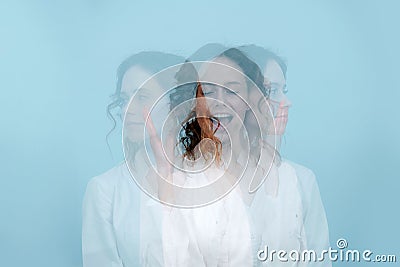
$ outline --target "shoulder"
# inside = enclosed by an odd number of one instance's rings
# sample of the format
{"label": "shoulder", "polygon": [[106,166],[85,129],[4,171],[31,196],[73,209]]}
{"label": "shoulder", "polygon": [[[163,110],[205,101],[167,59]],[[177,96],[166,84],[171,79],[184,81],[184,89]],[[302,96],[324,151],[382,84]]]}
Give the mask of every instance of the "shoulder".
{"label": "shoulder", "polygon": [[316,178],[314,172],[310,169],[304,166],[286,159],[283,159],[283,162],[292,167],[296,174],[298,181],[299,184],[304,188],[309,188],[316,185]]}
{"label": "shoulder", "polygon": [[297,178],[298,184],[298,189],[301,195],[302,200],[303,204],[303,208],[307,211],[311,206],[314,207],[320,203],[321,203],[321,200],[319,188],[314,172],[308,168],[302,165],[289,161],[285,159],[284,161],[288,164],[295,170]]}
{"label": "shoulder", "polygon": [[116,187],[120,180],[125,178],[128,173],[128,170],[125,161],[116,166],[101,174],[91,178],[87,185],[86,189],[85,198],[101,195],[104,197],[112,195]]}
{"label": "shoulder", "polygon": [[103,173],[92,178],[89,182],[89,184],[110,185],[116,184],[120,179],[125,177],[130,174],[129,173],[127,166],[124,161],[116,166],[110,169]]}

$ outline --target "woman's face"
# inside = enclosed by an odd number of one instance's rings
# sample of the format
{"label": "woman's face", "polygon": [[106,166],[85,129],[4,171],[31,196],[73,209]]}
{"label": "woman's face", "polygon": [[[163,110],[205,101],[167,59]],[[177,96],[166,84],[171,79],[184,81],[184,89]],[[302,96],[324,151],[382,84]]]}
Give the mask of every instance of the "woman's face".
{"label": "woman's face", "polygon": [[[219,64],[206,64],[201,68],[200,73],[204,95],[208,98],[207,103],[211,116],[215,117],[219,120],[221,125],[215,134],[220,140],[222,143],[229,142],[229,134],[232,139],[232,142],[237,142],[237,139],[243,124],[244,117],[248,108],[246,101],[248,97],[248,92],[246,78],[238,71],[242,71],[240,67],[231,60],[225,57],[219,57],[212,61]],[[228,65],[229,67],[221,65],[220,64]]]}
{"label": "woman's face", "polygon": [[[274,116],[275,123],[268,123],[267,128],[267,135],[276,135],[280,136],[284,134],[288,118],[288,110],[291,105],[291,103],[286,95],[286,81],[283,72],[278,63],[274,60],[271,60],[266,63],[265,70],[263,74],[265,79],[264,82],[265,87],[271,87],[270,96],[267,102],[261,97],[259,92],[255,90],[252,91],[250,97],[250,101],[255,108],[253,110],[257,115],[263,117],[263,116],[267,117],[271,110]],[[254,127],[258,127],[258,124],[254,116],[249,116],[247,119],[247,125]]]}
{"label": "woman's face", "polygon": [[265,67],[264,76],[266,86],[268,83],[271,88],[269,100],[271,107],[272,107],[276,125],[276,134],[280,135],[284,134],[288,118],[288,110],[291,105],[291,103],[286,94],[286,80],[283,72],[278,63],[274,60],[269,60]]}
{"label": "woman's face", "polygon": [[[152,74],[139,66],[133,66],[124,74],[122,82],[121,95],[124,104],[121,108],[122,115],[125,116],[124,131],[124,135],[128,137],[131,142],[139,142],[143,141],[144,123],[144,119],[143,114],[144,108],[150,109],[152,105],[156,102],[157,98],[162,94],[163,90],[157,80],[154,77],[147,81],[146,80],[150,78]],[[130,98],[134,95],[134,96],[129,105]],[[147,82],[142,86],[145,81]]]}

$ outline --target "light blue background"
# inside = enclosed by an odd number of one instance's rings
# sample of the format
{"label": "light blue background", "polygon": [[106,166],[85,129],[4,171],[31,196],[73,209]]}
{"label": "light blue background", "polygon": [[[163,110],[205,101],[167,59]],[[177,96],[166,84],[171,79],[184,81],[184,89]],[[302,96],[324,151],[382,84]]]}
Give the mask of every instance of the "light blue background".
{"label": "light blue background", "polygon": [[[105,107],[114,88],[116,67],[128,55],[144,50],[156,50],[188,55],[207,42],[220,42],[230,46],[253,43],[270,47],[289,60],[288,89],[293,104],[283,150],[283,156],[312,168],[317,176],[328,219],[332,247],[340,236],[346,238],[353,249],[370,249],[379,254],[395,254],[400,261],[399,200],[400,133],[398,104],[400,93],[398,66],[400,58],[399,16],[400,4],[396,1],[225,1],[217,4],[212,1],[158,1],[107,1],[103,0],[59,1],[4,1],[0,3],[0,111],[1,116],[0,193],[1,220],[0,225],[0,261],[2,266],[81,266],[81,204],[86,184],[90,178],[107,170],[121,160],[118,132],[111,137],[114,157],[107,150],[105,135],[111,125],[105,115]],[[337,263],[333,266],[367,266],[364,264]],[[380,264],[380,266],[392,266],[396,264]]]}

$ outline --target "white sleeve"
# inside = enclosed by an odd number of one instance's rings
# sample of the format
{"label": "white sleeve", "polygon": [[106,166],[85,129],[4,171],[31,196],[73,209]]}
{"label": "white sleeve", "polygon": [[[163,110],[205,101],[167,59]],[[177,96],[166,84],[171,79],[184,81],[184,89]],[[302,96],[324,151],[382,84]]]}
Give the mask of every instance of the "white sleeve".
{"label": "white sleeve", "polygon": [[[304,167],[300,166],[301,168],[295,168],[297,173],[300,186],[300,190],[302,195],[304,229],[306,237],[307,247],[306,249],[315,251],[317,256],[320,257],[322,250],[328,250],[329,246],[329,234],[328,225],[324,208],[321,198],[318,186],[314,173],[310,170]],[[310,262],[308,266],[318,267],[317,266],[329,267],[333,265],[325,253],[325,261]]]}
{"label": "white sleeve", "polygon": [[88,183],[83,203],[82,226],[82,245],[83,267],[124,267],[118,253],[115,235],[113,230],[112,221],[112,189],[108,188],[100,183],[95,177]]}

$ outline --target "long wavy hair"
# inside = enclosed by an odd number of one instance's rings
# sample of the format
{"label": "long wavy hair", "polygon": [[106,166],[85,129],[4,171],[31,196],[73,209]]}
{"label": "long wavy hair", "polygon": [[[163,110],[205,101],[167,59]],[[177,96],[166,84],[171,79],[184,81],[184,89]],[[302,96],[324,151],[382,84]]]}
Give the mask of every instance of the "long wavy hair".
{"label": "long wavy hair", "polygon": [[257,45],[252,44],[250,45],[244,45],[237,48],[260,67],[261,71],[265,72],[266,63],[272,60],[276,62],[278,62],[277,63],[281,69],[285,79],[287,79],[287,64],[286,60],[273,51]]}
{"label": "long wavy hair", "polygon": [[[220,125],[219,119],[212,117],[207,105],[202,88],[201,83],[197,81],[196,89],[195,104],[195,108],[191,111],[187,117],[182,123],[183,135],[181,135],[179,142],[183,145],[184,149],[183,156],[191,160],[196,160],[197,158],[195,150],[198,145],[200,145],[199,149],[206,160],[208,160],[215,155],[215,161],[219,166],[221,159],[222,143],[215,135]],[[202,143],[200,142],[206,139],[213,141],[213,143],[206,142]],[[218,124],[216,128],[213,127],[215,122]]]}

